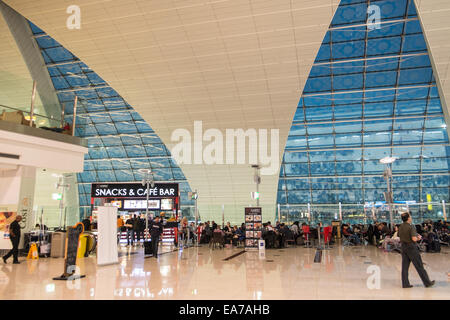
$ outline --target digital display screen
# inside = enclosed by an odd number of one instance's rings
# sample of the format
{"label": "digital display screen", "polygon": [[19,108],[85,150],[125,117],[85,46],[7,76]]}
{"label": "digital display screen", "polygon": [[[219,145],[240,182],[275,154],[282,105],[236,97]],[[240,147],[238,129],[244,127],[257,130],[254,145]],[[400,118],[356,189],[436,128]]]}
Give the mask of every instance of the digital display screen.
{"label": "digital display screen", "polygon": [[122,201],[118,200],[113,200],[115,201],[111,201],[110,204],[115,207],[120,208],[118,209],[122,208]]}
{"label": "digital display screen", "polygon": [[[124,209],[146,209],[146,200],[124,200]],[[148,208],[151,209],[159,209],[160,207],[160,200],[149,200],[148,203]]]}
{"label": "digital display screen", "polygon": [[173,208],[173,199],[161,199],[161,210],[172,210]]}

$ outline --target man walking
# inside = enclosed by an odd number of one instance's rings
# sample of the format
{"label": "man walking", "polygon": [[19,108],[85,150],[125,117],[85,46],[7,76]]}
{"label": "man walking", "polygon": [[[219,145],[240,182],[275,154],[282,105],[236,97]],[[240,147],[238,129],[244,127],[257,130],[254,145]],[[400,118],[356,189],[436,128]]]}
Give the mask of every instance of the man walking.
{"label": "man walking", "polygon": [[11,223],[9,227],[10,239],[12,244],[12,248],[3,258],[4,263],[7,263],[7,261],[12,254],[13,256],[13,264],[19,264],[18,257],[18,249],[20,240],[21,232],[21,228],[19,224],[22,219],[22,216],[18,215],[15,220]]}
{"label": "man walking", "polygon": [[133,217],[129,217],[131,218],[127,219],[125,225],[127,229],[126,228],[127,234],[127,246],[129,246],[130,244],[130,239],[131,237],[131,246],[133,246],[134,242],[134,234],[133,225],[134,219]]}
{"label": "man walking", "polygon": [[411,225],[412,221],[412,218],[408,212],[404,212],[401,216],[403,222],[399,228],[398,234],[400,238],[402,251],[402,288],[409,288],[413,287],[410,283],[408,277],[408,272],[411,261],[412,262],[425,286],[427,288],[432,286],[435,284],[435,280],[431,281],[430,280],[427,273],[423,266],[423,263],[417,246],[415,242],[421,239],[421,236],[417,234],[415,228]]}
{"label": "man walking", "polygon": [[149,227],[151,238],[151,243],[152,247],[153,257],[157,258],[158,254],[158,248],[159,240],[160,236],[163,231],[163,229],[162,225],[160,221],[160,217],[158,216],[157,215],[151,223]]}

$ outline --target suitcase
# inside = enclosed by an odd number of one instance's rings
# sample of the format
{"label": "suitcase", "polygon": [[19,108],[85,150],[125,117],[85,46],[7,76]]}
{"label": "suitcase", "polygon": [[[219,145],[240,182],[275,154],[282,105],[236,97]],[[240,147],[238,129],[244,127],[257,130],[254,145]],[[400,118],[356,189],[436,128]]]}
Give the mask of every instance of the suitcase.
{"label": "suitcase", "polygon": [[144,241],[144,254],[147,255],[153,254],[152,247],[152,242],[150,241]]}
{"label": "suitcase", "polygon": [[51,241],[51,249],[50,256],[53,258],[63,258],[65,254],[65,247],[66,233],[64,232],[55,232],[52,234]]}
{"label": "suitcase", "polygon": [[40,254],[46,257],[50,256],[51,248],[51,244],[47,242],[42,242],[40,246]]}

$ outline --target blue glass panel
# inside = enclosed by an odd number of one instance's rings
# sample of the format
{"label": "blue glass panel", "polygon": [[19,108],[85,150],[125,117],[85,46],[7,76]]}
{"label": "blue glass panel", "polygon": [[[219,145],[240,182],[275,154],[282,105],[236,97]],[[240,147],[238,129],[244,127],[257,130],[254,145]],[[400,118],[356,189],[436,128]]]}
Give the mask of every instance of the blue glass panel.
{"label": "blue glass panel", "polygon": [[422,129],[424,125],[424,118],[411,118],[407,119],[396,119],[394,123],[394,130],[416,129]]}
{"label": "blue glass panel", "polygon": [[331,108],[327,107],[322,107],[324,108],[305,108],[306,120],[309,121],[333,120],[333,112]]}
{"label": "blue glass panel", "polygon": [[361,175],[362,173],[362,165],[360,161],[345,161],[341,162],[336,162],[336,174],[341,175]]}
{"label": "blue glass panel", "polygon": [[407,35],[404,37],[403,50],[404,53],[409,52],[417,52],[426,51],[427,49],[426,44],[424,38],[422,34],[416,34],[412,35]]}
{"label": "blue glass panel", "polygon": [[116,178],[113,172],[114,171],[97,171],[97,174],[100,181],[105,182],[112,182],[116,181]]}
{"label": "blue glass panel", "polygon": [[155,179],[164,181],[165,180],[173,180],[172,169],[170,168],[163,168],[161,169],[154,169],[153,171],[153,175],[155,178]]}
{"label": "blue glass panel", "polygon": [[163,144],[155,144],[150,146],[145,146],[148,156],[166,156],[167,154],[167,152]]}
{"label": "blue glass panel", "polygon": [[66,80],[61,76],[57,77],[52,77],[51,79],[55,88],[55,89],[59,90],[64,89],[66,89],[70,87]]}
{"label": "blue glass panel", "polygon": [[448,137],[446,129],[442,128],[436,128],[434,129],[426,129],[423,134],[423,139],[424,143],[448,143]]}
{"label": "blue glass panel", "polygon": [[158,143],[162,143],[162,142],[159,137],[154,134],[144,134],[140,136],[143,142],[143,144],[149,144]]}
{"label": "blue glass panel", "polygon": [[308,164],[298,163],[294,164],[286,164],[284,165],[285,173],[286,176],[304,176],[309,174],[309,171]]}
{"label": "blue glass panel", "polygon": [[393,143],[397,145],[406,144],[421,144],[422,142],[422,135],[423,135],[422,131],[416,130],[406,130],[404,131],[398,131],[394,132],[393,137]]}
{"label": "blue glass panel", "polygon": [[390,86],[394,86],[396,82],[397,78],[397,72],[393,71],[388,71],[390,72],[381,72],[369,73],[366,75],[365,84],[367,88],[377,87]]}
{"label": "blue glass panel", "polygon": [[392,167],[392,171],[394,174],[397,173],[406,173],[411,174],[416,173],[420,173],[420,159],[398,159],[393,163]]}
{"label": "blue glass panel", "polygon": [[321,77],[319,78],[309,78],[305,85],[304,90],[305,93],[313,92],[317,92],[330,91],[331,89],[331,84],[330,77]]}
{"label": "blue glass panel", "polygon": [[431,67],[426,67],[428,68],[421,68],[413,69],[401,70],[400,73],[399,81],[399,85],[400,85],[423,84],[428,83],[431,81],[432,71]]}
{"label": "blue glass panel", "polygon": [[309,152],[310,162],[335,161],[334,151],[318,151],[314,152]]}
{"label": "blue glass panel", "polygon": [[57,63],[59,62],[70,61],[74,59],[74,56],[69,52],[61,47],[56,47],[58,48],[52,48],[46,49],[44,50],[52,62]]}
{"label": "blue glass panel", "polygon": [[322,148],[331,147],[334,145],[334,141],[333,136],[321,136],[318,135],[314,136],[309,136],[308,139],[309,148],[313,149],[314,148]]}
{"label": "blue glass panel", "polygon": [[146,151],[144,146],[139,145],[136,145],[132,146],[125,146],[125,148],[126,152],[129,157],[146,157],[147,155]]}
{"label": "blue glass panel", "polygon": [[423,148],[423,150],[422,155],[426,158],[448,157],[450,156],[450,147],[448,146],[443,147],[441,146],[427,146]]}
{"label": "blue glass panel", "polygon": [[284,204],[285,204],[287,200],[286,197],[286,193],[284,192],[278,192],[277,197],[277,203]]}
{"label": "blue glass panel", "polygon": [[392,37],[394,38],[368,39],[367,48],[367,56],[376,56],[388,54],[399,54],[400,52],[402,40],[401,37]]}
{"label": "blue glass panel", "polygon": [[362,128],[362,122],[345,122],[341,123],[335,123],[334,125],[334,129],[336,133],[346,133],[357,132],[361,132]]}
{"label": "blue glass panel", "polygon": [[117,135],[117,131],[115,125],[112,123],[103,123],[101,124],[96,124],[95,126],[97,130],[100,135]]}
{"label": "blue glass panel", "polygon": [[368,38],[378,38],[388,36],[399,36],[401,35],[403,31],[403,27],[404,23],[400,22],[401,23],[398,22],[394,23],[386,23],[381,25],[379,29],[377,29],[369,30],[368,34]]}
{"label": "blue glass panel", "polygon": [[375,159],[378,160],[388,156],[391,156],[391,148],[366,148],[368,149],[364,149],[364,159],[367,160]]}
{"label": "blue glass panel", "polygon": [[310,203],[311,201],[311,196],[309,191],[289,191],[287,192],[288,196],[288,202],[291,203],[295,204],[306,203]]}
{"label": "blue glass panel", "polygon": [[362,150],[360,149],[355,149],[353,150],[336,150],[336,159],[337,161],[346,160],[361,160],[362,156]]}
{"label": "blue glass panel", "polygon": [[392,156],[396,156],[395,157],[404,159],[408,158],[412,158],[416,159],[419,158],[421,153],[422,149],[419,145],[418,147],[394,147],[393,150]]}
{"label": "blue glass panel", "polygon": [[388,117],[393,115],[393,112],[394,106],[393,102],[389,102],[387,103],[366,103],[365,105],[364,112],[364,116],[367,117]]}
{"label": "blue glass panel", "polygon": [[53,39],[48,36],[44,36],[36,38],[36,42],[37,42],[40,48],[44,49],[58,46],[60,44]]}
{"label": "blue glass panel", "polygon": [[353,75],[348,75],[334,76],[333,87],[334,90],[346,90],[357,89],[361,89],[363,85],[363,74],[351,74]]}
{"label": "blue glass panel", "polygon": [[425,172],[444,172],[444,173],[449,171],[449,159],[447,158],[424,158],[422,161],[422,171]]}
{"label": "blue glass panel", "polygon": [[[334,63],[332,67],[333,75],[345,75],[349,73],[363,73],[364,71],[364,61],[356,61],[352,62],[344,62]],[[352,95],[352,97],[351,95],[352,100],[357,97]],[[339,96],[339,98],[343,98],[345,96],[341,95],[343,96]],[[354,101],[350,102],[351,103]]]}
{"label": "blue glass panel", "polygon": [[102,137],[103,144],[108,147],[109,146],[121,146],[122,144],[120,137],[114,136],[110,137]]}
{"label": "blue glass panel", "polygon": [[305,135],[306,133],[305,126],[301,125],[294,125],[296,126],[292,126],[290,130],[289,135],[293,136],[300,135]]}
{"label": "blue glass panel", "polygon": [[125,147],[106,147],[107,151],[109,155],[109,158],[126,158],[127,156],[126,152],[124,148]]}
{"label": "blue glass panel", "polygon": [[117,181],[124,182],[132,181],[136,181],[132,171],[130,170],[117,170],[116,169],[115,174],[117,178]]}
{"label": "blue glass panel", "polygon": [[358,104],[354,104],[356,105],[343,105],[335,106],[334,111],[334,117],[336,120],[343,119],[347,119],[356,118],[360,119],[362,116],[362,105]]}
{"label": "blue glass panel", "polygon": [[306,152],[285,152],[284,157],[284,161],[287,163],[306,162],[308,162],[308,156]]}
{"label": "blue glass panel", "polygon": [[135,122],[116,122],[115,124],[118,132],[119,134],[132,133],[137,133],[137,129],[135,124],[133,123]]}
{"label": "blue glass panel", "polygon": [[365,42],[363,41],[352,41],[351,43],[345,42],[347,43],[337,43],[333,45],[332,50],[332,58],[337,60],[340,59],[345,59],[361,57],[364,55],[365,46]]}
{"label": "blue glass panel", "polygon": [[311,175],[317,176],[320,175],[335,175],[335,163],[333,162],[321,162],[319,163],[311,163],[310,165]]}
{"label": "blue glass panel", "polygon": [[329,124],[318,124],[316,125],[311,125],[307,126],[307,130],[309,135],[322,134],[331,134],[333,131],[333,126],[332,126]]}
{"label": "blue glass panel", "polygon": [[392,129],[392,125],[393,121],[391,120],[374,120],[372,121],[365,121],[364,124],[364,129],[366,132],[369,131],[391,131]]}
{"label": "blue glass panel", "polygon": [[395,111],[396,115],[400,116],[404,115],[408,115],[425,114],[426,102],[425,100],[411,100],[409,101],[397,101],[396,108],[395,106]]}
{"label": "blue glass panel", "polygon": [[172,170],[174,179],[177,180],[184,180],[186,179],[181,169],[179,168],[173,168]]}
{"label": "blue glass panel", "polygon": [[306,179],[298,179],[294,180],[292,179],[283,180],[285,181],[285,188],[287,188],[287,190],[309,190],[311,186],[308,180]]}
{"label": "blue glass panel", "polygon": [[368,132],[364,134],[364,145],[367,146],[381,146],[385,145],[390,144],[392,137],[391,133],[389,132]]}
{"label": "blue glass panel", "polygon": [[332,21],[331,25],[333,26],[347,24],[351,24],[362,23],[366,21],[367,3],[361,3],[359,4],[344,6],[339,6]]}
{"label": "blue glass panel", "polygon": [[98,161],[92,161],[91,163],[93,166],[95,170],[112,170],[111,160],[100,160]]}
{"label": "blue glass panel", "polygon": [[[125,160],[125,159],[123,160],[111,160],[112,166],[115,169],[129,169],[131,168],[130,164],[130,160]],[[136,160],[132,160],[133,162]]]}
{"label": "blue glass panel", "polygon": [[106,152],[106,149],[102,147],[100,148],[89,148],[89,155],[91,159],[96,159],[109,158]]}
{"label": "blue glass panel", "polygon": [[361,146],[361,134],[353,133],[351,134],[336,134],[335,139],[336,147],[350,147]]}

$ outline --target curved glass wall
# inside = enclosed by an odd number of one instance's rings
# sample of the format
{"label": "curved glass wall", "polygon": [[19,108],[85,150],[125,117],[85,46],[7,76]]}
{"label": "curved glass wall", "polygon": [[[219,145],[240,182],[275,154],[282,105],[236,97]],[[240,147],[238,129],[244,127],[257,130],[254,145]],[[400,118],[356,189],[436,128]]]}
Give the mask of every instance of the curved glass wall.
{"label": "curved glass wall", "polygon": [[[398,159],[392,164],[394,201],[407,205],[430,202],[436,205],[417,206],[417,217],[442,218],[442,200],[449,201],[449,141],[439,96],[420,22],[412,0],[342,0],[323,41],[305,86],[294,118],[285,149],[278,187],[278,199],[282,220],[308,220],[310,211],[313,219],[328,221],[338,218],[340,202],[344,220],[356,221],[358,216],[371,218],[374,209],[378,219],[384,220],[382,212],[386,210],[383,193],[387,187],[383,174],[385,167],[379,160],[388,156]],[[376,21],[376,11],[378,7],[381,19]]]}
{"label": "curved glass wall", "polygon": [[98,182],[140,182],[145,176],[137,170],[144,168],[151,168],[154,180],[162,182],[179,182],[181,194],[180,202],[183,216],[191,215],[193,201],[188,198],[187,194],[191,189],[182,171],[171,156],[170,152],[154,131],[136,111],[111,87],[90,68],[34,24],[29,22],[37,43],[41,51],[59,100],[65,111],[65,120],[72,125],[73,121],[74,98],[78,97],[76,117],[76,135],[88,140],[89,153],[85,156],[84,169],[82,173],[77,174],[79,201],[82,216],[90,215],[90,205],[91,183]]}

